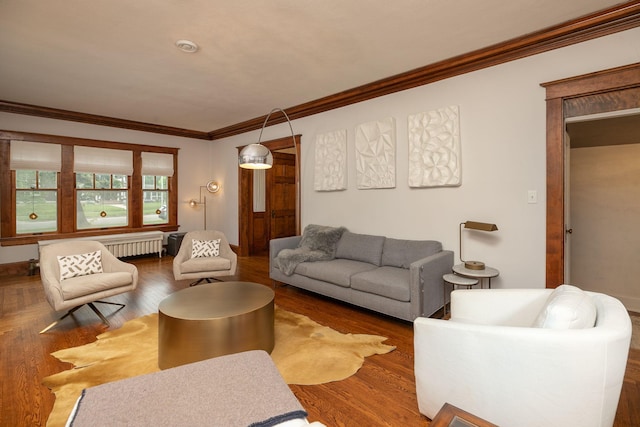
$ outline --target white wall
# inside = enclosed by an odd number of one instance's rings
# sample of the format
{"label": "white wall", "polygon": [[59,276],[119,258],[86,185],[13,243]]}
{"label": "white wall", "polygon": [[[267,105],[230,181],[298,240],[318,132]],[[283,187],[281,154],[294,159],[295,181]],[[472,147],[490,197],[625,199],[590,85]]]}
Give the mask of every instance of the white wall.
{"label": "white wall", "polygon": [[[540,83],[624,65],[640,61],[640,28],[520,60],[294,121],[294,132],[302,135],[302,224],[344,225],[352,231],[400,238],[433,239],[442,241],[445,248],[458,252],[458,223],[467,220],[497,223],[499,231],[492,233],[476,233],[465,240],[466,258],[482,260],[501,271],[500,277],[493,281],[494,287],[543,287],[545,278],[546,162],[546,121],[545,92]],[[237,175],[237,146],[257,141],[258,131],[209,143],[193,140],[8,114],[0,114],[0,129],[7,129],[180,147],[180,199],[184,201],[197,196],[197,184],[204,185],[209,178],[222,181],[222,192],[210,197],[208,227],[223,230],[232,244],[238,244]],[[409,189],[407,183],[407,115],[457,104],[460,108],[462,159],[462,186],[455,188]],[[397,172],[395,189],[375,190],[356,190],[355,185],[354,130],[358,124],[395,116],[397,131]],[[313,190],[314,162],[314,143],[317,134],[347,128],[348,138],[348,189],[340,192],[317,192]],[[182,203],[178,213],[182,231],[201,227],[203,218]],[[3,246],[0,250],[0,263],[32,258],[35,250]],[[265,129],[263,141],[289,135],[288,127],[282,124]],[[538,204],[527,204],[528,190],[538,191]],[[23,252],[16,257],[12,251]]]}
{"label": "white wall", "polygon": [[640,252],[640,180],[640,144],[599,147],[571,149],[571,173],[570,200],[572,233],[570,238],[571,250],[571,282],[587,290],[612,294],[618,297],[630,311],[640,312],[640,263],[638,259]]}
{"label": "white wall", "polygon": [[[499,231],[491,233],[476,233],[465,240],[465,258],[481,260],[500,270],[500,277],[493,281],[494,287],[545,287],[546,225],[546,120],[545,91],[541,83],[611,68],[640,61],[640,28],[457,77],[294,121],[294,132],[302,135],[302,224],[344,225],[353,232],[372,233],[401,238],[434,239],[442,241],[445,248],[458,252],[458,224],[466,220],[497,223]],[[462,160],[462,186],[455,188],[410,189],[407,184],[407,115],[457,104],[460,108]],[[356,190],[354,135],[357,124],[395,116],[397,132],[396,189]],[[316,192],[313,188],[314,166],[314,147],[316,135],[346,128],[348,137],[348,189],[340,192]],[[214,159],[214,169],[235,166],[236,146],[257,141],[256,132],[220,140]],[[289,127],[282,124],[265,129],[263,140],[287,136]],[[225,227],[237,240],[237,213],[227,217]],[[526,198],[529,190],[538,191],[538,204],[529,204]]]}

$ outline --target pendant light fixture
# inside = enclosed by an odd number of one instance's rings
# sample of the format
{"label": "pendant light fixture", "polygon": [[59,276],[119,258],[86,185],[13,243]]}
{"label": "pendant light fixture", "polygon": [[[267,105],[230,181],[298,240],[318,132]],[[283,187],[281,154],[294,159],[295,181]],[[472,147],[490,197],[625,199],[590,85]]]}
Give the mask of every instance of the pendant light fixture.
{"label": "pendant light fixture", "polygon": [[35,212],[35,187],[31,187],[32,191],[32,211],[29,215],[29,219],[31,220],[35,220],[39,217],[38,216]]}
{"label": "pendant light fixture", "polygon": [[99,217],[105,218],[107,216],[107,212],[104,209],[104,191],[101,195],[101,198],[102,210],[99,215],[101,216]]}

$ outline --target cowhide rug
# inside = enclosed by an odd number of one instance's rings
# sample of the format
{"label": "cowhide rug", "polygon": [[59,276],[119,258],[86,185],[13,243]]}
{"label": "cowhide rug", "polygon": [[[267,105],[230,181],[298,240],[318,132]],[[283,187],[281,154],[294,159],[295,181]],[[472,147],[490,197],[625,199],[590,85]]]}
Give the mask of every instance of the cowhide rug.
{"label": "cowhide rug", "polygon": [[[51,354],[59,360],[72,363],[74,368],[43,378],[43,384],[51,389],[56,396],[54,407],[47,422],[47,427],[63,426],[82,390],[89,387],[130,377],[159,371],[157,364],[158,338],[158,314],[151,314],[127,322],[119,329],[100,334],[95,342],[82,346],[61,350]],[[344,334],[317,323],[305,316],[275,307],[275,346],[271,356],[287,384],[313,385],[342,380],[356,373],[364,362],[365,357],[377,354],[386,354],[396,348],[382,343],[387,337],[363,334]]]}

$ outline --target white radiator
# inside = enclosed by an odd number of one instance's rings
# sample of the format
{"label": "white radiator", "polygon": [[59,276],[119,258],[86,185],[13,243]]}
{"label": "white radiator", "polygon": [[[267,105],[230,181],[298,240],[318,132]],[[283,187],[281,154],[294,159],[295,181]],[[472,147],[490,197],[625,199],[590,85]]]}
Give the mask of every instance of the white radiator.
{"label": "white radiator", "polygon": [[63,241],[78,240],[92,240],[101,242],[115,257],[123,257],[156,253],[161,257],[163,246],[163,241],[164,233],[159,231],[118,234],[67,239],[46,240],[38,242],[39,248],[46,245]]}

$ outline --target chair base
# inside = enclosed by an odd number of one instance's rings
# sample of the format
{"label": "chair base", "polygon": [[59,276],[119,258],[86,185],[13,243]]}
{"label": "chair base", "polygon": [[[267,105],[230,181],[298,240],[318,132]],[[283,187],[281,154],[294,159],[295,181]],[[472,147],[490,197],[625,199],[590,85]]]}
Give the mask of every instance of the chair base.
{"label": "chair base", "polygon": [[[108,328],[110,324],[106,318],[98,309],[94,304],[95,303],[114,305],[119,306],[119,307],[114,313],[124,308],[125,304],[111,302],[105,301],[95,301],[87,304]],[[55,326],[61,321],[73,313],[80,308],[86,304],[82,305],[78,306],[71,309],[65,314],[57,320],[52,323],[41,331],[40,330],[40,334],[47,332],[49,330]]]}
{"label": "chair base", "polygon": [[198,285],[203,281],[206,281],[207,283],[211,283],[212,279],[213,281],[222,282],[222,280],[215,278],[201,278],[196,281],[191,283],[189,286],[192,287]]}

